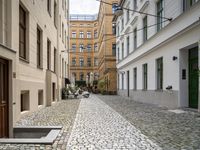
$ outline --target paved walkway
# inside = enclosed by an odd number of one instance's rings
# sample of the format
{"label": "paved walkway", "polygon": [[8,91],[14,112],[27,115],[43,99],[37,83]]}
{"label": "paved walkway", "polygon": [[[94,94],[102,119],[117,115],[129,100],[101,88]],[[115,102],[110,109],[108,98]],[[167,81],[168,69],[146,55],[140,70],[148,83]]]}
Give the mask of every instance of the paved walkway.
{"label": "paved walkway", "polygon": [[[185,112],[181,113],[178,111],[170,112],[167,108],[163,107],[158,107],[154,105],[137,102],[131,99],[119,96],[107,96],[97,95],[101,100],[111,107],[139,130],[145,135],[158,145],[164,150],[200,150],[200,113],[193,111],[189,110],[185,110]],[[175,114],[174,112],[179,112]]]}
{"label": "paved walkway", "polygon": [[159,149],[166,150],[200,150],[200,113],[185,110],[187,111],[178,114],[168,110],[167,108],[137,102],[127,98],[118,96],[112,96],[92,95],[89,99],[76,100],[78,99],[61,101],[52,105],[54,106],[44,108],[23,117],[16,125],[19,126],[54,126],[61,125],[63,128],[52,145],[26,144],[0,144],[0,150],[70,150],[74,149],[83,150],[85,149],[90,150],[126,150],[155,150]]}
{"label": "paved walkway", "polygon": [[156,150],[161,149],[150,140],[137,129],[110,107],[103,102],[95,96],[92,96],[88,99],[82,99],[79,108],[72,131],[70,138],[67,145],[67,150],[87,150],[85,149],[92,150],[117,149],[146,150]]}

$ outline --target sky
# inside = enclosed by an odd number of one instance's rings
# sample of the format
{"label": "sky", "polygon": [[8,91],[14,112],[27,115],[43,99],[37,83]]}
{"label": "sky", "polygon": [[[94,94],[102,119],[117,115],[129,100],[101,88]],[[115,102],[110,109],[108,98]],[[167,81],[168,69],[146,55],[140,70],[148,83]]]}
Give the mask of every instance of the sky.
{"label": "sky", "polygon": [[99,6],[100,2],[95,0],[70,0],[70,14],[97,14],[99,9]]}

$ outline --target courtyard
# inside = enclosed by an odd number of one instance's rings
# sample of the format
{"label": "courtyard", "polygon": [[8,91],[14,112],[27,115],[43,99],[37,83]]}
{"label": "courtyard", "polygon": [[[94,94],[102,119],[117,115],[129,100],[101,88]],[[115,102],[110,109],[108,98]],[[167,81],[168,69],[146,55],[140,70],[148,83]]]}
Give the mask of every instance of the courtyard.
{"label": "courtyard", "polygon": [[66,150],[79,149],[83,150],[86,149],[100,149],[118,149],[143,150],[150,149],[154,150],[158,149],[169,150],[178,150],[180,149],[185,150],[200,149],[200,117],[199,113],[192,110],[169,110],[164,107],[158,107],[154,105],[140,103],[130,99],[119,96],[90,95],[90,98],[63,100],[53,105],[53,106],[44,108],[23,117],[17,122],[16,126],[61,126],[63,127],[58,136],[52,145],[26,144],[1,144],[0,149],[5,149],[10,150],[14,149],[18,150],[33,149],[59,150],[68,149]]}

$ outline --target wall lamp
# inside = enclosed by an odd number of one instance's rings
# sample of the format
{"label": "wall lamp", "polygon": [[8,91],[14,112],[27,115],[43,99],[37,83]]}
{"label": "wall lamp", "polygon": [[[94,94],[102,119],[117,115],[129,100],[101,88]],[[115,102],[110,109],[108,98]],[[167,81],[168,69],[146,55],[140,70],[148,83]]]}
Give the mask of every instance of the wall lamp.
{"label": "wall lamp", "polygon": [[177,56],[173,56],[172,59],[174,61],[178,59],[178,57]]}

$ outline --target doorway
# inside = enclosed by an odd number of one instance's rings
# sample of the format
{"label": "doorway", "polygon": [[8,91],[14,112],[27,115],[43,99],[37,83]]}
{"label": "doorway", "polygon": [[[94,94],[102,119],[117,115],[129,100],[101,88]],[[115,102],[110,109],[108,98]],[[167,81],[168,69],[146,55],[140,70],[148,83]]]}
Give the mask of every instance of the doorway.
{"label": "doorway", "polygon": [[56,98],[55,97],[56,93],[55,95],[56,91],[56,89],[55,85],[56,87],[55,83],[52,83],[52,101],[54,102]]}
{"label": "doorway", "polygon": [[129,98],[129,91],[130,87],[129,82],[129,71],[127,71],[127,95]]}
{"label": "doorway", "polygon": [[199,81],[198,63],[198,47],[193,47],[195,48],[189,49],[189,56],[188,54],[189,58],[188,60],[189,64],[189,84],[188,82],[189,86],[189,107],[192,108],[198,108],[198,101]]}
{"label": "doorway", "polygon": [[0,138],[3,138],[8,137],[8,115],[9,117],[8,110],[8,61],[0,58]]}

